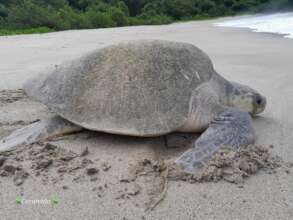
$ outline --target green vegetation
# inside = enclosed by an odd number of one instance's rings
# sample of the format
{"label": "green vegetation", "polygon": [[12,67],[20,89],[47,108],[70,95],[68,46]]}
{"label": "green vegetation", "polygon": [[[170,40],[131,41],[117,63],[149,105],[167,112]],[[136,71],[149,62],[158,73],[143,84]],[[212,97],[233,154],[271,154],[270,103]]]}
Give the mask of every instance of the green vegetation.
{"label": "green vegetation", "polygon": [[42,33],[46,33],[54,31],[54,29],[51,29],[47,27],[40,27],[38,28],[19,29],[14,30],[4,29],[0,29],[0,36],[3,35],[12,35],[25,34]]}
{"label": "green vegetation", "polygon": [[131,25],[167,24],[176,21],[198,19],[238,14],[248,12],[255,12],[271,10],[279,10],[293,8],[293,0],[0,0],[0,35],[34,33],[41,33],[58,30],[99,28],[112,27]]}

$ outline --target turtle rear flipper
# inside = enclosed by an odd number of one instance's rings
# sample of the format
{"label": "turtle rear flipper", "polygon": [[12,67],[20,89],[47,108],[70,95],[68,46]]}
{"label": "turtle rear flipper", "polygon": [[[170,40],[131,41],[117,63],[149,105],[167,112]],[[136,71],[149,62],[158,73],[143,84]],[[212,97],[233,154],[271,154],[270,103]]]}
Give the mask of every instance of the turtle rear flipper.
{"label": "turtle rear flipper", "polygon": [[204,167],[217,151],[223,146],[230,147],[234,149],[239,149],[240,147],[244,147],[254,143],[256,139],[255,131],[252,124],[252,120],[250,115],[246,112],[241,111],[234,109],[228,109],[217,116],[211,123],[207,130],[198,138],[194,144],[193,148],[185,152],[176,162],[184,171],[192,173],[196,171],[199,168]]}
{"label": "turtle rear flipper", "polygon": [[71,133],[80,131],[82,128],[58,116],[54,116],[45,120],[42,120],[16,130],[6,137],[0,140],[0,151],[6,151],[11,150],[16,147],[22,145],[27,145],[53,137]]}

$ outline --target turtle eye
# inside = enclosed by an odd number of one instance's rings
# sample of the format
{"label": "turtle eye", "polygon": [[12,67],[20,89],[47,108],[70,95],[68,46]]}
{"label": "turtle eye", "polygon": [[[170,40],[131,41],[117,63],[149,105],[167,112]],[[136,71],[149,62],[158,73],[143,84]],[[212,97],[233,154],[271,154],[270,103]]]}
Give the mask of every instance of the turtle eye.
{"label": "turtle eye", "polygon": [[262,96],[257,94],[256,96],[255,94],[254,100],[254,104],[256,108],[256,110],[255,114],[259,114],[259,113],[263,112],[266,106],[266,98]]}
{"label": "turtle eye", "polygon": [[256,95],[255,100],[255,101],[258,106],[261,106],[263,103],[263,101],[260,95]]}

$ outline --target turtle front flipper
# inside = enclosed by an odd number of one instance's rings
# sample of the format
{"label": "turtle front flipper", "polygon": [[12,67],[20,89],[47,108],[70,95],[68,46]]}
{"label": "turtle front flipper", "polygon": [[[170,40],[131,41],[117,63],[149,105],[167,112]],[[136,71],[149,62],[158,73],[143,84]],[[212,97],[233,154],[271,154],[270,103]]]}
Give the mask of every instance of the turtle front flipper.
{"label": "turtle front flipper", "polygon": [[58,116],[54,116],[45,120],[42,120],[16,130],[6,137],[0,140],[0,151],[6,151],[11,150],[16,147],[22,145],[26,145],[34,143],[54,137],[75,132],[81,131],[82,128]]}
{"label": "turtle front flipper", "polygon": [[192,148],[185,152],[176,162],[184,171],[193,173],[199,168],[204,167],[212,157],[222,146],[229,147],[236,149],[247,146],[254,143],[256,139],[255,131],[252,124],[252,119],[249,113],[241,111],[234,109],[228,109],[215,117],[211,123],[206,131],[197,139]]}

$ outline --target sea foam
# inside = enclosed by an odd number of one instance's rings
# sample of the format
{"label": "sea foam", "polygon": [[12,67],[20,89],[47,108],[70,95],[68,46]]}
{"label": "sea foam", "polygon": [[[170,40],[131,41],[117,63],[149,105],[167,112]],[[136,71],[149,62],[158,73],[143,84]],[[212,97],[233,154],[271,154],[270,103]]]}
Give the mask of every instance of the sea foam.
{"label": "sea foam", "polygon": [[216,23],[215,25],[225,27],[230,27],[249,28],[253,30],[255,32],[260,32],[275,33],[284,35],[284,37],[289,38],[293,38],[293,12],[289,12],[291,13],[281,13],[266,15],[258,15],[244,16],[234,20],[225,21],[220,23]]}

